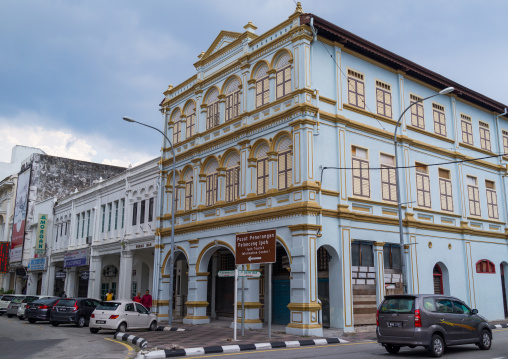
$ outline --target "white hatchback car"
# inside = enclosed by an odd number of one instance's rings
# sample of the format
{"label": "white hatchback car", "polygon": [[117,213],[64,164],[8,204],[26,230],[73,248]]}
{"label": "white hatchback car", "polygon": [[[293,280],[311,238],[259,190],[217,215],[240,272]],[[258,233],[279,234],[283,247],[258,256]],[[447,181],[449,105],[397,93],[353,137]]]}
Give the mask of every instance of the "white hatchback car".
{"label": "white hatchback car", "polygon": [[133,301],[119,300],[101,302],[96,308],[92,314],[90,319],[89,326],[90,332],[95,334],[102,329],[116,330],[118,332],[125,332],[129,329],[147,329],[153,331],[157,329],[157,317],[151,313],[141,304]]}

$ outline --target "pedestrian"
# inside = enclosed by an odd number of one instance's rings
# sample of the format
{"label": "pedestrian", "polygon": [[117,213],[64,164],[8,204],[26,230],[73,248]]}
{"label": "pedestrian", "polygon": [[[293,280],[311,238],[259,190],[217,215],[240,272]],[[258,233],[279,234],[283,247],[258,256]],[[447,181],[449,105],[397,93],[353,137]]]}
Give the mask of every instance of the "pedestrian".
{"label": "pedestrian", "polygon": [[66,294],[65,290],[63,290],[60,296],[62,298],[66,298],[67,297]]}
{"label": "pedestrian", "polygon": [[110,289],[107,294],[106,297],[106,301],[110,301],[114,299],[114,296],[111,289]]}
{"label": "pedestrian", "polygon": [[142,301],[141,294],[139,291],[136,296],[133,299],[134,303],[135,302],[141,303]]}
{"label": "pedestrian", "polygon": [[145,306],[148,310],[150,310],[152,305],[152,297],[150,294],[149,290],[146,290],[146,292],[143,296],[141,300],[141,304]]}

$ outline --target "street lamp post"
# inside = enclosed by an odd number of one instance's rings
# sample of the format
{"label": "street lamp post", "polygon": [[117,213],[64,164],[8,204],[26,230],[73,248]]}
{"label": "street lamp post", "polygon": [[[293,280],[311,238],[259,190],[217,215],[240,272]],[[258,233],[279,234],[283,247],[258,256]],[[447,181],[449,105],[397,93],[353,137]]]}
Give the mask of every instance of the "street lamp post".
{"label": "street lamp post", "polygon": [[395,126],[394,135],[395,166],[396,176],[396,182],[397,198],[398,210],[399,232],[399,238],[400,244],[402,272],[403,288],[403,292],[406,293],[407,291],[407,281],[406,274],[407,268],[406,257],[404,253],[404,241],[402,219],[401,204],[400,183],[399,178],[398,155],[398,150],[397,131],[400,123],[405,113],[414,105],[420,102],[422,103],[426,100],[438,95],[451,93],[456,89],[453,87],[449,87],[444,89],[438,93],[427,97],[415,102],[411,104],[403,111],[398,120]]}
{"label": "street lamp post", "polygon": [[[172,200],[171,213],[171,239],[170,260],[169,269],[170,267],[169,300],[168,317],[169,325],[173,324],[172,323],[173,315],[173,283],[174,279],[173,277],[174,255],[174,238],[175,216],[175,202],[176,201]],[[128,122],[135,123],[151,128],[161,133],[168,142],[171,148],[172,153],[173,157],[172,170],[172,198],[175,198],[175,192],[176,188],[175,183],[176,179],[175,175],[176,169],[176,159],[174,149],[170,140],[164,133],[157,128],[146,124],[141,122],[136,121],[131,118],[123,116],[123,120]],[[162,240],[162,236],[160,232],[162,229],[163,222],[162,217],[162,211],[160,214],[160,224],[159,235]],[[162,184],[162,180],[161,183],[160,190],[163,191]],[[162,163],[161,168],[162,170]],[[161,198],[162,201],[162,195]]]}

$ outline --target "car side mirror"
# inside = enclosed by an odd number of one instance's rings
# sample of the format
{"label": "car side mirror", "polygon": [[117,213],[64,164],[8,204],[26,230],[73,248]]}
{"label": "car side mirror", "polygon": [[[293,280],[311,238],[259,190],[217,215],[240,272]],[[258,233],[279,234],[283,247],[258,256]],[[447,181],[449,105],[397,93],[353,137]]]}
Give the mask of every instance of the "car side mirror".
{"label": "car side mirror", "polygon": [[474,314],[478,314],[478,310],[476,309],[472,309],[471,314],[476,315]]}

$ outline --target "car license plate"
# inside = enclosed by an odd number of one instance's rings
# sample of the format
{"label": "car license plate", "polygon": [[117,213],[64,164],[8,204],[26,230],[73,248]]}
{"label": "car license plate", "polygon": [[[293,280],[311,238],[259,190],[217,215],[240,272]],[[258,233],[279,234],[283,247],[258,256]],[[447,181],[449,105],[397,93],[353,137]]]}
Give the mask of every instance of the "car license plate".
{"label": "car license plate", "polygon": [[97,320],[96,323],[99,324],[104,324],[107,322],[102,320]]}
{"label": "car license plate", "polygon": [[19,307],[17,306],[12,306],[13,309],[17,309]]}
{"label": "car license plate", "polygon": [[402,327],[402,322],[389,322],[387,323],[388,327]]}

